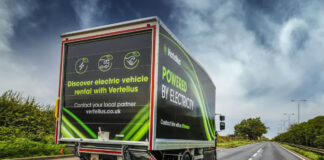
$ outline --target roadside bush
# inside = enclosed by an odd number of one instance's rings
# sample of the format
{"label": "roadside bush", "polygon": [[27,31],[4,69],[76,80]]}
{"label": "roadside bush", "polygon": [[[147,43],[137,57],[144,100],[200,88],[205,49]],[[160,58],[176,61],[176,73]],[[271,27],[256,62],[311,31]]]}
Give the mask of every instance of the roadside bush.
{"label": "roadside bush", "polygon": [[314,144],[320,148],[324,148],[324,133],[323,135],[317,136],[314,142]]}
{"label": "roadside bush", "polygon": [[229,142],[234,141],[238,141],[247,140],[245,138],[241,137],[226,136],[221,136],[217,135],[217,141],[218,143]]}
{"label": "roadside bush", "polygon": [[275,137],[274,139],[275,141],[291,143],[303,145],[320,148],[324,148],[324,116],[319,116],[314,118],[309,120],[309,121],[298,124],[290,128],[290,130]]}
{"label": "roadside bush", "polygon": [[42,106],[35,102],[34,98],[23,98],[20,93],[11,91],[7,91],[1,95],[0,100],[0,140],[7,140],[15,138],[26,138],[37,141],[41,141],[48,135],[54,135],[55,128],[55,124],[54,111],[48,106]]}
{"label": "roadside bush", "polygon": [[[47,144],[46,144],[39,142],[32,141],[26,138],[16,138],[18,139],[7,141],[0,141],[0,158],[11,158],[16,157],[14,158],[29,157],[34,156],[53,155],[58,155],[63,145]],[[64,149],[64,153],[66,154],[70,151]]]}
{"label": "roadside bush", "polygon": [[258,142],[259,141],[247,139],[242,137],[235,137],[231,135],[227,136],[221,136],[217,135],[217,145],[218,147],[222,147],[229,148],[236,147],[249,144]]}
{"label": "roadside bush", "polygon": [[[60,150],[63,145],[55,145],[54,143],[55,121],[53,108],[52,110],[50,106],[39,105],[33,98],[23,98],[19,92],[7,91],[0,96],[0,159],[5,158],[16,158],[36,156],[49,155],[55,155],[59,154]],[[66,149],[64,153],[69,153]]]}

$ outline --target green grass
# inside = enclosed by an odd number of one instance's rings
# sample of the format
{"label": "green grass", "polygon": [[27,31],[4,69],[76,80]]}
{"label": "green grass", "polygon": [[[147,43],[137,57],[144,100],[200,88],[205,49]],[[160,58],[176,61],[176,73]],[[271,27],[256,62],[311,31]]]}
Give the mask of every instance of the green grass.
{"label": "green grass", "polygon": [[[0,159],[5,158],[20,158],[27,157],[42,156],[59,155],[60,153],[60,149],[61,149],[63,145],[57,145],[52,143],[48,143],[32,141],[28,139],[24,138],[17,138],[17,139],[6,141],[0,141]],[[65,149],[63,153],[64,154],[70,154],[72,153]]]}
{"label": "green grass", "polygon": [[296,152],[308,158],[315,160],[324,160],[324,156],[310,151],[299,148],[284,144],[279,143],[279,144],[288,149]]}
{"label": "green grass", "polygon": [[245,145],[259,142],[260,141],[246,139],[242,137],[223,136],[219,136],[218,134],[217,139],[217,147],[230,148],[232,148]]}
{"label": "green grass", "polygon": [[217,143],[217,147],[232,148],[245,145],[255,143],[259,141],[255,141],[242,139],[243,140],[234,140],[230,141],[222,142]]}

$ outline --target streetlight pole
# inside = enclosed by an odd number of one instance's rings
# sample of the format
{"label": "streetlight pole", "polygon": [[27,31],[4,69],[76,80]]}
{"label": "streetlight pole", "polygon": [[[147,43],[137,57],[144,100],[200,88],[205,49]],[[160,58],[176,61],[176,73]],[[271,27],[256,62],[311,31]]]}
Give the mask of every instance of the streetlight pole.
{"label": "streetlight pole", "polygon": [[290,116],[294,115],[294,113],[285,113],[283,114],[288,116],[288,129],[291,125]]}
{"label": "streetlight pole", "polygon": [[285,132],[286,128],[285,130],[285,120],[281,120],[282,124],[283,122],[282,127],[283,131],[281,132]]}
{"label": "streetlight pole", "polygon": [[297,102],[298,110],[298,125],[300,122],[300,102],[305,102],[309,100],[303,99],[294,99],[290,101],[293,102]]}

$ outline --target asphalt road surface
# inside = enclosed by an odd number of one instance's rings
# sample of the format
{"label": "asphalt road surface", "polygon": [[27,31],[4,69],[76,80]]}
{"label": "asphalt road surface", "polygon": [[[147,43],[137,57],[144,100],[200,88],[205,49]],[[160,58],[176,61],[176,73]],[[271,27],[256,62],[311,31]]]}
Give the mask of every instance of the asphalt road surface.
{"label": "asphalt road surface", "polygon": [[303,158],[299,157],[293,153],[289,151],[288,151],[279,145],[275,143],[271,142],[262,142],[260,143],[252,144],[239,147],[235,148],[220,150],[217,151],[217,156],[218,160],[303,160]]}

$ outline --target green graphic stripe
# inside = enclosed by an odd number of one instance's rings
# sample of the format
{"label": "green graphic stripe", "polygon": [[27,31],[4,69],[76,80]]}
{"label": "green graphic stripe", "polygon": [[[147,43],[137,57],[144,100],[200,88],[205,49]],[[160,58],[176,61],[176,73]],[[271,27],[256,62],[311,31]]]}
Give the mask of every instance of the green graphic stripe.
{"label": "green graphic stripe", "polygon": [[[149,120],[149,104],[151,103],[149,103],[144,106],[138,112],[134,117],[126,126],[120,133],[121,134],[122,134],[125,136],[121,139],[124,140],[134,140],[136,139],[136,141],[141,140],[142,138],[145,134],[148,130],[148,128],[146,131],[143,129],[142,129],[144,125],[146,125],[145,121]],[[116,137],[113,139],[117,140],[121,138]],[[132,137],[136,137],[136,138],[132,138]],[[141,133],[144,132],[145,132],[145,133]]]}
{"label": "green graphic stripe", "polygon": [[[195,89],[196,93],[197,91],[199,92],[194,94],[196,95],[196,97],[199,101],[200,106],[202,113],[204,125],[207,139],[210,140],[211,140],[210,133],[210,125],[208,119],[207,121],[207,117],[208,115],[206,114],[205,107],[206,106],[204,102],[204,101],[201,100],[201,96],[203,96],[201,89],[199,80],[196,73],[194,69],[194,67],[190,59],[186,53],[177,43],[167,36],[161,33],[160,33],[161,35],[170,41],[177,46],[186,57],[191,65],[192,69],[189,69],[191,68],[187,66],[187,67],[185,66],[190,73],[191,73],[188,77],[192,77],[190,75],[193,75],[196,79],[197,82],[199,86],[198,86],[200,90]],[[194,86],[196,86],[194,82],[193,81]],[[200,92],[200,94],[198,93]]]}
{"label": "green graphic stripe", "polygon": [[[73,129],[68,126],[66,122],[62,120],[62,127],[61,131],[63,131],[67,133],[68,135],[69,136],[65,138],[74,138],[79,137],[73,130]],[[63,129],[65,130],[62,130]]]}
{"label": "green graphic stripe", "polygon": [[[211,136],[214,138],[214,131],[210,130],[214,127],[211,127],[211,125],[209,121],[208,116],[206,109],[207,107],[205,103],[205,97],[202,90],[203,90],[201,87],[200,82],[193,64],[190,59],[186,52],[182,49],[183,48],[176,43],[178,42],[176,42],[167,36],[161,33],[160,34],[160,35],[172,42],[175,46],[176,45],[179,49],[184,55],[186,57],[192,68],[192,70],[188,68],[190,70],[187,70],[193,72],[191,73],[195,78],[198,84],[198,87],[195,87],[195,92],[199,92],[197,93],[195,93],[197,100],[198,98],[200,102],[198,103],[202,105],[200,108],[201,108],[203,119],[206,135],[206,136],[210,142],[211,139],[212,141]],[[196,86],[195,83],[194,84],[193,82],[194,86]]]}
{"label": "green graphic stripe", "polygon": [[135,116],[128,124],[120,133],[120,134],[124,134],[128,132],[131,128],[133,125],[134,124],[145,114],[149,113],[149,104],[146,104]]}
{"label": "green graphic stripe", "polygon": [[67,132],[67,130],[62,124],[61,133],[62,133],[64,138],[73,138],[73,136],[71,134],[71,132],[70,134],[68,130]]}
{"label": "green graphic stripe", "polygon": [[189,76],[195,74],[186,63],[183,63],[185,70],[185,72],[189,78],[190,78],[192,87],[194,90],[195,97],[197,98],[200,108],[202,112],[202,115],[205,129],[206,135],[208,139],[209,140],[214,139],[215,134],[214,133],[213,127],[211,125],[208,114],[208,111],[205,110],[208,108],[206,104],[205,103],[206,99],[203,97],[202,97],[201,93],[198,88],[202,89],[198,86],[196,86],[196,84],[193,79]]}
{"label": "green graphic stripe", "polygon": [[[208,111],[205,110],[208,109],[207,104],[206,106],[205,101],[207,101],[203,96],[202,98],[200,93],[199,95],[199,91],[198,88],[194,82],[190,75],[196,74],[190,69],[189,65],[185,63],[183,64],[186,69],[185,72],[190,78],[192,86],[194,86],[195,91],[194,93],[196,97],[199,102],[201,111],[202,111],[204,123],[205,130],[207,134],[207,137],[212,138],[210,137],[211,135],[213,139],[215,135],[214,132],[214,131],[212,126],[208,115]],[[205,106],[207,107],[204,107]]]}
{"label": "green graphic stripe", "polygon": [[204,107],[200,97],[199,94],[197,87],[194,82],[194,80],[189,76],[191,75],[188,75],[190,73],[184,72],[187,74],[191,83],[190,84],[191,87],[195,96],[197,99],[200,109],[202,112],[204,127],[207,139],[210,140],[211,138],[209,133],[208,126],[206,121],[206,117],[204,113]]}
{"label": "green graphic stripe", "polygon": [[133,135],[142,125],[142,124],[149,119],[149,112],[148,112],[144,114],[136,123],[126,135],[123,139],[124,140],[129,140]]}
{"label": "green graphic stripe", "polygon": [[78,137],[83,138],[88,138],[82,134],[73,124],[72,126],[72,123],[68,121],[68,119],[63,115],[62,114],[62,119],[63,121],[67,126],[68,127],[72,129],[74,133],[76,133]]}
{"label": "green graphic stripe", "polygon": [[97,135],[89,128],[76,116],[71,112],[67,109],[63,107],[63,110],[67,113],[79,123],[92,137],[92,138],[97,139]]}
{"label": "green graphic stripe", "polygon": [[[206,133],[208,140],[212,140],[210,138],[210,133],[214,138],[214,131],[211,130],[212,127],[211,126],[208,120],[208,115],[206,109],[208,108],[206,104],[205,103],[204,93],[202,87],[200,86],[200,82],[194,67],[191,61],[191,60],[185,51],[174,41],[168,37],[164,35],[164,36],[177,46],[186,57],[191,66],[193,70],[192,70],[188,67],[187,67],[189,72],[190,71],[193,76],[195,77],[198,84],[198,87],[196,88],[199,88],[198,93],[201,93],[197,95],[197,99],[199,96],[199,98],[202,103],[200,103],[204,106],[199,108],[203,109],[202,110],[202,115],[204,119],[204,127],[205,125],[205,128],[207,123],[208,131]],[[193,83],[194,85],[196,84],[194,83]]]}
{"label": "green graphic stripe", "polygon": [[148,132],[149,128],[149,121],[148,119],[145,123],[138,131],[132,138],[131,141],[137,141],[141,140],[144,135]]}
{"label": "green graphic stripe", "polygon": [[[69,126],[65,121],[61,121],[64,122],[62,124],[68,132],[72,137],[73,138],[80,138],[80,137],[76,132],[76,131],[82,133],[83,136],[83,133],[78,129],[77,128],[75,132],[75,129],[74,129],[70,127]],[[73,125],[71,126],[75,126],[67,119],[65,120],[69,121],[67,122]]]}
{"label": "green graphic stripe", "polygon": [[[203,116],[205,119],[207,123],[209,130],[209,132],[213,132],[214,130],[211,129],[214,128],[210,125],[213,123],[210,123],[210,121],[208,117],[209,117],[208,114],[208,110],[207,112],[208,107],[205,107],[201,108],[203,112]],[[198,92],[198,95],[200,99],[203,103],[204,106],[208,106],[205,104],[205,101],[207,101],[205,97],[204,99],[204,95],[200,95]],[[187,70],[190,72],[191,72],[192,75],[195,74],[194,72],[190,70],[188,66],[186,66]],[[214,137],[214,133],[210,133],[213,137]],[[199,91],[203,90],[200,86],[199,88],[202,89]],[[193,83],[194,85],[196,84],[194,83]],[[187,65],[186,63],[185,65]]]}

